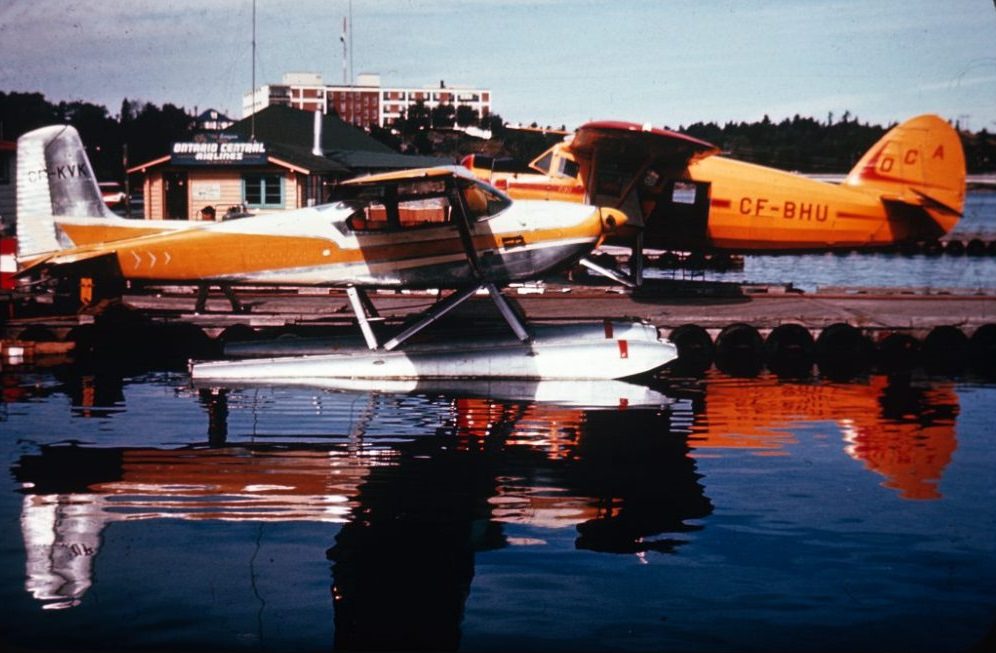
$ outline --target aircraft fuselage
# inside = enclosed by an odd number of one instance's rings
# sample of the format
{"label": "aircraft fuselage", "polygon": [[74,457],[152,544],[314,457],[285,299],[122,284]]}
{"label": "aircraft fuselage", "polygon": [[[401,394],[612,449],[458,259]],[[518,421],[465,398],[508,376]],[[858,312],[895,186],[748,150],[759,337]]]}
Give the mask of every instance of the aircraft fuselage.
{"label": "aircraft fuselage", "polygon": [[469,233],[477,261],[469,258],[459,228],[453,221],[398,230],[364,230],[351,228],[349,220],[353,207],[335,204],[220,223],[207,223],[167,230],[175,225],[150,225],[139,221],[133,229],[117,228],[97,220],[62,218],[58,226],[73,243],[87,243],[49,257],[48,264],[63,264],[110,256],[122,279],[149,282],[192,282],[210,280],[234,283],[288,285],[353,285],[377,287],[459,287],[484,282],[500,284],[530,279],[571,264],[589,252],[603,236],[601,212],[592,206],[527,202],[516,202],[494,217],[471,223]]}
{"label": "aircraft fuselage", "polygon": [[495,172],[475,164],[475,157],[466,158],[463,164],[513,198],[582,202],[624,210],[629,227],[615,234],[610,242],[625,244],[629,232],[642,228],[644,247],[698,251],[725,250],[748,252],[874,247],[938,238],[956,226],[964,204],[965,162],[957,132],[937,116],[918,116],[892,129],[864,155],[841,184],[826,183],[797,174],[719,156],[715,147],[675,133],[623,123],[591,123],[580,128],[574,136],[552,147],[529,164],[534,173]]}

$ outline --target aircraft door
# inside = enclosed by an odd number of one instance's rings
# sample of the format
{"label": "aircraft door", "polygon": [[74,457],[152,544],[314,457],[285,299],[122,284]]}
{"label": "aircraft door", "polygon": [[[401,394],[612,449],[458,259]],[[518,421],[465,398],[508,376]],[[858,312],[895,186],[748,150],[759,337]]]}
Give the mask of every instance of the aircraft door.
{"label": "aircraft door", "polygon": [[679,179],[665,179],[660,187],[660,193],[647,221],[645,238],[647,246],[686,249],[702,247],[707,241],[708,218],[710,203],[711,183]]}
{"label": "aircraft door", "polygon": [[163,180],[164,186],[164,219],[183,220],[189,219],[188,176],[186,171],[164,172]]}

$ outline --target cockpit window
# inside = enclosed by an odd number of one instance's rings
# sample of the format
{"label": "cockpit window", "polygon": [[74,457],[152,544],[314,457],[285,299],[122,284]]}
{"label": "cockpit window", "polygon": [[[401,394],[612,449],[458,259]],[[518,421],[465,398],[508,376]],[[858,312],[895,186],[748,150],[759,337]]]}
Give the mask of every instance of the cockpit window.
{"label": "cockpit window", "polygon": [[505,210],[512,203],[507,197],[498,193],[493,189],[480,183],[469,180],[461,180],[459,188],[470,220],[475,221],[485,220]]}
{"label": "cockpit window", "polygon": [[388,213],[387,206],[381,202],[373,201],[366,202],[351,202],[355,209],[346,222],[353,231],[383,231],[388,229]]}
{"label": "cockpit window", "polygon": [[555,148],[548,151],[533,161],[530,165],[532,169],[540,172],[546,175],[574,179],[578,176],[580,169],[579,164],[570,158],[565,150],[559,148]]}
{"label": "cockpit window", "polygon": [[578,176],[580,169],[579,164],[566,158],[561,158],[560,160],[559,171],[561,176],[569,178],[575,178]]}
{"label": "cockpit window", "polygon": [[448,199],[444,196],[437,197],[416,197],[399,201],[398,205],[399,223],[400,227],[404,229],[428,225],[438,225],[450,222],[451,207]]}
{"label": "cockpit window", "polygon": [[437,178],[412,179],[367,186],[344,185],[335,190],[335,198],[352,210],[343,227],[356,232],[377,232],[406,230],[424,227],[452,225],[454,221],[454,211],[467,213],[467,218],[472,221],[485,220],[505,210],[512,203],[509,198],[492,187],[474,179],[449,177]]}
{"label": "cockpit window", "polygon": [[345,223],[353,232],[375,232],[405,230],[425,226],[437,226],[450,223],[452,219],[452,204],[446,179],[417,179],[388,184],[364,186],[344,186],[337,189],[337,196],[354,210]]}
{"label": "cockpit window", "polygon": [[531,164],[533,168],[537,169],[545,174],[549,174],[553,156],[552,151],[545,152],[545,154],[538,158]]}

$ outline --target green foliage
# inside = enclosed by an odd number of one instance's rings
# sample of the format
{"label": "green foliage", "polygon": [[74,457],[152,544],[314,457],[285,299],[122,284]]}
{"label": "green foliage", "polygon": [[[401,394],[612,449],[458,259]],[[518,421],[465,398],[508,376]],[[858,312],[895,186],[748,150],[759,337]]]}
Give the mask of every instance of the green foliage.
{"label": "green foliage", "polygon": [[962,133],[962,140],[966,155],[966,163],[970,173],[992,172],[996,170],[996,134],[991,134],[984,129],[974,134]]}
{"label": "green foliage", "polygon": [[[847,110],[835,123],[832,112],[825,123],[797,115],[775,125],[766,117],[759,123],[730,123],[720,126],[715,123],[695,123],[679,130],[689,135],[715,144],[732,158],[787,170],[814,173],[843,173],[849,171],[866,151],[894,125],[882,126],[861,123]],[[996,140],[984,130],[976,134],[960,131],[969,173],[992,172],[996,167]]]}
{"label": "green foliage", "polygon": [[798,115],[775,124],[766,116],[758,123],[727,123],[721,127],[714,123],[695,123],[680,131],[716,145],[732,158],[787,170],[806,172],[847,172],[867,150],[886,132],[887,128],[859,123],[847,111],[838,123],[821,123],[815,119]]}
{"label": "green foliage", "polygon": [[45,100],[44,96],[40,93],[6,93],[0,92],[0,138],[7,140],[14,140],[22,134],[33,129],[58,122],[58,116],[56,107]]}
{"label": "green foliage", "polygon": [[160,108],[150,103],[146,103],[136,110],[136,104],[131,104],[128,115],[122,114],[121,121],[125,140],[128,144],[128,153],[129,165],[139,164],[163,156],[169,152],[172,142],[190,140],[194,119],[182,108],[167,103]]}
{"label": "green foliage", "polygon": [[111,116],[105,107],[81,101],[50,103],[39,93],[0,93],[0,137],[12,141],[24,133],[42,126],[58,123],[70,124],[79,131],[98,179],[122,181],[124,177],[124,144],[128,145],[128,165],[135,165],[168,154],[172,142],[190,139],[194,120],[183,108],[168,104],[160,108],[150,103],[144,104],[123,100],[118,117]]}
{"label": "green foliage", "polygon": [[563,139],[563,135],[545,133],[541,131],[505,129],[503,141],[505,155],[521,163],[528,163],[548,149],[553,145]]}
{"label": "green foliage", "polygon": [[396,151],[401,152],[403,143],[401,138],[389,129],[374,125],[370,127],[369,132],[370,136]]}
{"label": "green foliage", "polygon": [[[124,176],[123,146],[127,144],[129,167],[168,154],[171,143],[191,139],[193,119],[184,108],[167,103],[161,107],[148,103],[123,100],[118,116],[111,116],[105,107],[81,101],[51,103],[40,93],[0,92],[0,139],[14,140],[27,131],[54,123],[72,124],[79,130],[99,180],[122,180]],[[788,170],[804,172],[847,172],[873,143],[891,127],[862,123],[846,110],[837,121],[831,112],[824,121],[798,115],[775,124],[767,115],[760,122],[696,123],[677,130],[715,144],[733,158]],[[495,156],[510,156],[522,162],[531,160],[557,140],[560,136],[505,128],[501,116],[494,114],[479,117],[470,108],[445,105],[431,110],[419,101],[392,126],[402,138],[379,128],[372,130],[374,136],[396,149],[407,149],[426,154],[433,151],[432,142],[424,132],[432,127],[452,127],[454,123],[464,126],[477,123],[484,129],[490,129],[495,143],[488,151]],[[984,130],[975,133],[960,131],[969,174],[996,171],[996,136]]]}
{"label": "green foliage", "polygon": [[433,128],[452,128],[455,123],[455,109],[453,105],[449,104],[439,104],[431,110],[431,122]]}
{"label": "green foliage", "polygon": [[477,111],[473,108],[467,105],[460,105],[456,110],[456,124],[462,127],[466,127],[476,125],[479,121],[479,116]]}
{"label": "green foliage", "polygon": [[401,117],[394,123],[394,127],[401,133],[403,137],[410,138],[419,132],[430,127],[431,123],[430,112],[423,101],[419,100],[406,111],[403,111]]}

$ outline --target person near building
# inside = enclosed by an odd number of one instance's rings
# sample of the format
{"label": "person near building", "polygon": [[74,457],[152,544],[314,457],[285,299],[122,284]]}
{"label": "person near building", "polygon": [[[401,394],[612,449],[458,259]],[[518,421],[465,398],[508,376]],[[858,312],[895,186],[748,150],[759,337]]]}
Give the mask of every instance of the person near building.
{"label": "person near building", "polygon": [[[240,313],[246,311],[246,307],[240,302],[229,284],[223,283],[218,285],[231,305],[233,312]],[[206,304],[210,289],[210,284],[203,283],[198,285],[198,294],[195,306],[194,312],[199,314],[206,312]],[[208,205],[202,208],[200,212],[202,221],[215,221],[216,212],[213,206]]]}

